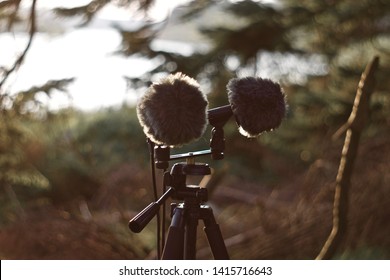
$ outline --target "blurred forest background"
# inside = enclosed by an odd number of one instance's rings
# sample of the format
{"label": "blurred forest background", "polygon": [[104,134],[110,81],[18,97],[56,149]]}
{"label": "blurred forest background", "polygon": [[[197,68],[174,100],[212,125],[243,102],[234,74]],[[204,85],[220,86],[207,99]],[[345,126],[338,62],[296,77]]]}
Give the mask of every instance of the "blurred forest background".
{"label": "blurred forest background", "polygon": [[[218,162],[203,157],[216,171],[208,186],[211,192],[210,203],[220,224],[232,259],[313,259],[318,255],[332,228],[332,211],[336,176],[345,137],[331,138],[348,119],[362,72],[374,56],[379,56],[380,64],[370,105],[371,115],[362,135],[351,183],[347,233],[333,258],[340,259],[390,259],[390,95],[390,3],[386,0],[341,0],[209,1],[199,0],[184,2],[163,19],[157,22],[148,17],[148,11],[158,0],[82,0],[82,6],[52,8],[50,12],[58,20],[76,20],[75,28],[86,28],[108,4],[129,12],[128,18],[134,25],[116,24],[112,26],[122,37],[115,56],[143,58],[156,62],[152,69],[139,76],[124,76],[129,92],[136,99],[150,83],[167,74],[180,71],[198,80],[209,99],[211,108],[227,104],[226,85],[230,78],[257,75],[278,80],[284,88],[289,105],[288,113],[281,127],[256,139],[247,139],[239,134],[233,120],[225,126],[226,142],[226,158]],[[59,110],[49,109],[38,97],[43,94],[51,96],[60,92],[66,95],[77,77],[65,77],[40,83],[22,91],[12,91],[12,85],[37,37],[51,26],[49,21],[44,22],[37,7],[38,0],[8,0],[0,2],[0,34],[22,34],[26,35],[25,48],[10,62],[0,61],[0,258],[5,259],[142,259],[155,257],[155,229],[152,222],[141,234],[130,233],[127,222],[153,200],[147,144],[136,116],[133,102],[90,112],[70,106]],[[207,148],[209,137],[207,133],[197,142],[183,147],[180,152]],[[199,258],[212,258],[202,233],[199,233]],[[175,41],[182,43],[169,48],[157,47],[159,42]],[[191,52],[183,52],[184,45],[191,46]],[[136,64],[129,64],[128,68],[138,68]],[[64,36],[60,31],[51,36]],[[105,71],[94,64],[96,71]]]}

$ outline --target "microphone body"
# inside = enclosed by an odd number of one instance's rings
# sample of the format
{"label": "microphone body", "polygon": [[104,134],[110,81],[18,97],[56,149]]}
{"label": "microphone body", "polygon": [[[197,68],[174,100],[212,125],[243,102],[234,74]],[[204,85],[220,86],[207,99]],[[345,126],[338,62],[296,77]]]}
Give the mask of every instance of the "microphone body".
{"label": "microphone body", "polygon": [[145,134],[155,143],[160,145],[179,146],[200,138],[203,134],[206,128],[207,122],[207,109],[208,103],[205,95],[200,91],[198,83],[193,79],[181,73],[176,73],[168,76],[162,79],[157,83],[153,83],[139,101],[137,105],[137,116]]}
{"label": "microphone body", "polygon": [[223,127],[233,114],[232,110],[230,105],[227,105],[219,107],[210,109],[207,111],[208,121],[211,126],[216,127]]}

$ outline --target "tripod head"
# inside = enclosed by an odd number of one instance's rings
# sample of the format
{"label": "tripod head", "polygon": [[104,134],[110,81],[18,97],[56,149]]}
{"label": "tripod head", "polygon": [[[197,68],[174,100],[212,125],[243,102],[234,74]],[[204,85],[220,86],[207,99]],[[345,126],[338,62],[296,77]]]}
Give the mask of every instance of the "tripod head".
{"label": "tripod head", "polygon": [[208,200],[207,194],[207,190],[205,188],[201,188],[197,186],[191,186],[186,184],[187,175],[200,176],[211,175],[211,170],[208,164],[201,163],[197,164],[193,163],[176,163],[172,168],[169,174],[164,175],[164,184],[171,187],[175,189],[175,191],[172,195],[173,199],[185,201],[195,197],[195,202],[198,203],[203,202]]}
{"label": "tripod head", "polygon": [[182,163],[177,163],[172,167],[170,172],[165,172],[164,177],[164,186],[170,187],[157,201],[150,204],[129,222],[129,227],[131,231],[138,233],[142,231],[143,229],[159,211],[160,206],[164,204],[166,200],[170,197],[177,200],[181,200],[194,203],[200,203],[208,200],[207,189],[198,187],[189,187],[186,183],[186,179],[187,175],[203,176],[211,174],[211,170],[208,164],[200,163],[197,164],[193,163],[188,163],[180,162]]}

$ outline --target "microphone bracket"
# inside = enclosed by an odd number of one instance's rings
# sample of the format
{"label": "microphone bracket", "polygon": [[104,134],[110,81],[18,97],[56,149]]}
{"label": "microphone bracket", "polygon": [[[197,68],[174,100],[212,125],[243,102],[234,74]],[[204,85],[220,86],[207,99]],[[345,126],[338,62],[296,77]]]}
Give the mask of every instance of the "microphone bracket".
{"label": "microphone bracket", "polygon": [[171,149],[170,146],[164,145],[156,145],[154,148],[155,164],[156,168],[166,170],[169,166],[169,161],[172,161],[186,159],[191,159],[202,156],[211,155],[212,160],[220,160],[224,158],[225,142],[223,126],[216,126],[211,129],[210,149],[191,152],[177,154],[171,155],[170,152]]}
{"label": "microphone bracket", "polygon": [[212,128],[212,136],[210,141],[211,155],[212,159],[215,160],[220,160],[224,158],[225,143],[224,132],[223,128],[219,126],[217,126]]}

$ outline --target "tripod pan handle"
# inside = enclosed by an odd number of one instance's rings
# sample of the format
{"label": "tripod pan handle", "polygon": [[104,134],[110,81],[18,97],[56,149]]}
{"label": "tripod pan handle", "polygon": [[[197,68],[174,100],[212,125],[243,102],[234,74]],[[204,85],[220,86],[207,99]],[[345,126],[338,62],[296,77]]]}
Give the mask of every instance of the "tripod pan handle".
{"label": "tripod pan handle", "polygon": [[132,219],[130,221],[128,227],[129,225],[130,230],[136,233],[137,233],[141,232],[144,228],[158,212],[160,206],[157,202],[153,202],[150,204]]}

